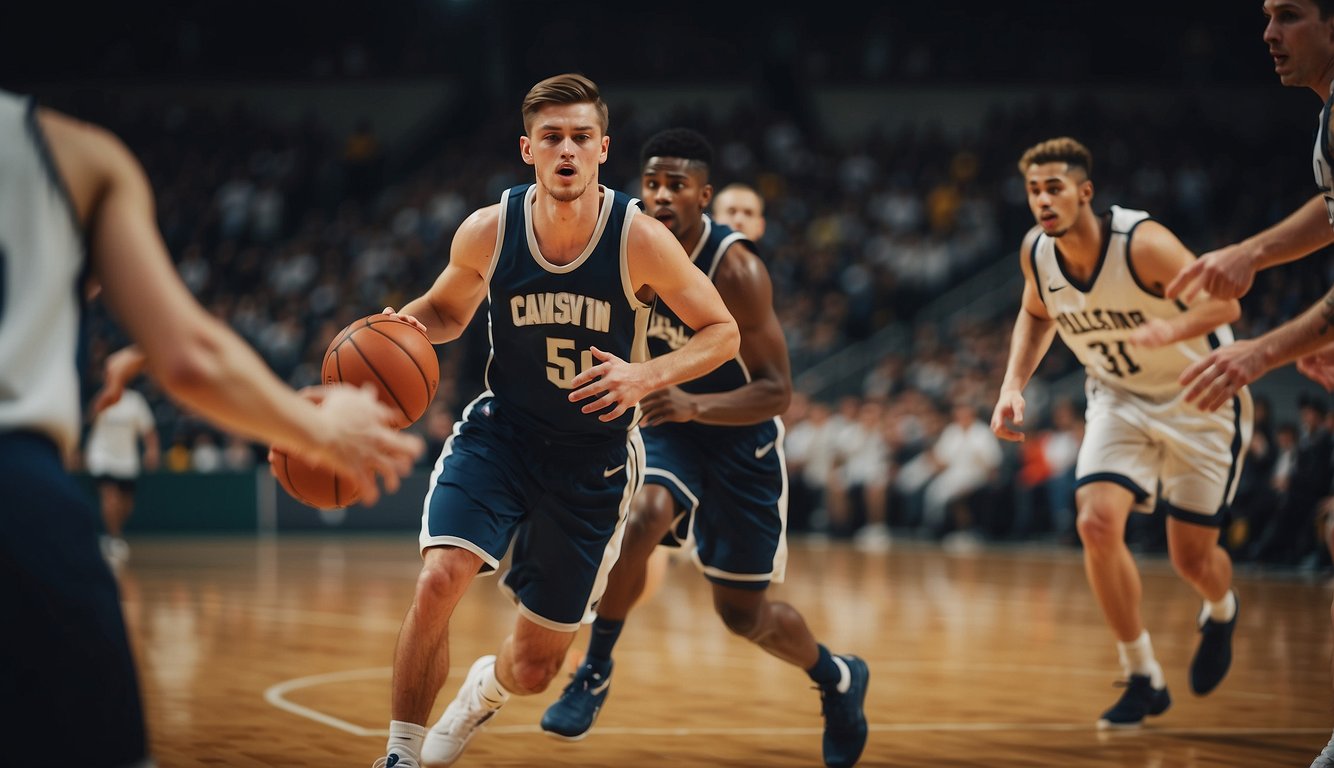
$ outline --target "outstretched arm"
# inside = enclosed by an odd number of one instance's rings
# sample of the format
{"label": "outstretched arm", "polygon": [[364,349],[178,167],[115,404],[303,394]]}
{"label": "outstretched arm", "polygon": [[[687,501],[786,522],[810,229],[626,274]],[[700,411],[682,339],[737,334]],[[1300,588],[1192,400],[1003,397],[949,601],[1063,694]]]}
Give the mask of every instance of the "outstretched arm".
{"label": "outstretched arm", "polygon": [[1334,233],[1322,195],[1316,195],[1282,221],[1245,240],[1205,254],[1198,260],[1183,267],[1167,286],[1167,298],[1181,298],[1190,304],[1200,291],[1221,298],[1238,298],[1249,292],[1256,271],[1296,260],[1334,242]]}
{"label": "outstretched arm", "polygon": [[1241,387],[1253,382],[1269,371],[1301,358],[1321,352],[1334,341],[1334,288],[1325,297],[1299,316],[1257,338],[1240,341],[1220,348],[1183,371],[1179,382],[1190,387],[1186,395],[1187,401],[1197,402],[1201,410],[1212,411],[1228,401]]}
{"label": "outstretched arm", "polygon": [[[1204,335],[1240,318],[1240,303],[1235,299],[1225,299],[1213,297],[1203,292],[1197,292],[1193,299],[1183,298],[1178,301],[1189,305],[1185,311],[1171,319],[1155,318],[1136,329],[1129,338],[1131,344],[1148,348],[1160,347],[1171,343]],[[1149,290],[1161,296],[1166,294],[1165,285],[1192,263],[1198,263],[1188,248],[1168,229],[1156,221],[1146,221],[1137,228],[1131,243],[1130,259],[1136,274]]]}
{"label": "outstretched arm", "polygon": [[300,396],[278,379],[251,348],[195,301],[173,268],[154,222],[152,191],[136,159],[115,137],[103,130],[45,110],[38,115],[88,236],[92,271],[102,285],[105,302],[142,351],[147,370],[175,400],[220,425],[242,435],[303,452],[316,461],[356,477],[371,504],[378,497],[373,474],[380,473],[392,490],[422,449],[420,439],[390,429],[391,411],[377,402],[371,392],[342,387],[329,390],[322,407]]}

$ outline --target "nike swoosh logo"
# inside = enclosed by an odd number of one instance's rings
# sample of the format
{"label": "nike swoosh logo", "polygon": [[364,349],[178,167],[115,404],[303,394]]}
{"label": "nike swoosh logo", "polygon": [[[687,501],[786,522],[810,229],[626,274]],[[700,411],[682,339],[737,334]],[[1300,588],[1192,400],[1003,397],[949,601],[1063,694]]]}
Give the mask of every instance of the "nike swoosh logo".
{"label": "nike swoosh logo", "polygon": [[1054,286],[1048,285],[1048,292],[1056,292],[1065,288],[1069,286],[1064,284],[1059,286]]}
{"label": "nike swoosh logo", "polygon": [[756,449],[754,454],[756,459],[760,459],[767,455],[772,450],[775,445],[775,441],[771,441]]}
{"label": "nike swoosh logo", "polygon": [[608,676],[598,687],[590,689],[590,693],[595,696],[600,694],[607,689],[610,683],[610,677]]}
{"label": "nike swoosh logo", "polygon": [[617,473],[622,470],[625,466],[624,464],[611,468],[605,469],[603,473],[604,478],[609,478]]}

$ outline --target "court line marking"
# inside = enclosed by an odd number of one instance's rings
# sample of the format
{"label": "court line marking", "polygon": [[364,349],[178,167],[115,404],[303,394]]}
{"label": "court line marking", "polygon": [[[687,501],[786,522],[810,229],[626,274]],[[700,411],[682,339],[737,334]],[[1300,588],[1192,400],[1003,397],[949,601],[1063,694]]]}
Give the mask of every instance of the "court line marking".
{"label": "court line marking", "polygon": [[[1093,732],[1112,738],[1163,735],[1183,736],[1242,735],[1250,736],[1323,734],[1330,732],[1327,727],[1283,727],[1263,728],[1209,727],[1160,727],[1123,731],[1097,731],[1092,723],[954,723],[901,723],[869,724],[869,731],[885,733],[959,732]],[[263,697],[271,706],[357,736],[388,738],[388,728],[366,728],[288,700],[285,695],[293,691],[325,684],[368,679],[380,679],[392,675],[391,667],[378,667],[319,674],[288,680],[269,687]],[[655,737],[684,736],[790,736],[823,734],[823,727],[637,727],[602,725],[597,728],[599,734],[610,735]],[[491,725],[485,730],[498,735],[543,734],[539,726],[531,724]]]}

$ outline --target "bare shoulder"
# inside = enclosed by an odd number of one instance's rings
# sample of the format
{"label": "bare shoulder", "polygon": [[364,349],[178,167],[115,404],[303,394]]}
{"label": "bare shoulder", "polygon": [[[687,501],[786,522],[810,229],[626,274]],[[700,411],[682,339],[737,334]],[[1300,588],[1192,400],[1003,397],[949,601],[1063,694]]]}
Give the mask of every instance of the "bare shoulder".
{"label": "bare shoulder", "polygon": [[102,127],[47,108],[38,108],[37,118],[61,176],[68,188],[77,208],[81,221],[87,221],[93,207],[109,183],[144,182],[141,169],[132,153],[114,133]]}
{"label": "bare shoulder", "polygon": [[628,243],[632,256],[647,251],[655,254],[662,248],[674,243],[678,249],[680,246],[675,237],[665,225],[652,216],[640,211],[631,216]]}
{"label": "bare shoulder", "polygon": [[726,282],[742,285],[752,285],[760,281],[767,281],[769,277],[767,268],[763,261],[753,250],[743,243],[738,242],[730,245],[717,268],[716,277],[718,283]]}
{"label": "bare shoulder", "polygon": [[1040,226],[1034,225],[1023,237],[1019,251],[1019,257],[1022,272],[1026,275],[1030,274],[1032,267],[1030,256],[1042,231]]}
{"label": "bare shoulder", "polygon": [[500,212],[501,205],[493,204],[476,210],[469,214],[459,226],[456,232],[453,245],[456,250],[462,247],[471,252],[482,248],[487,254],[494,250],[499,236]]}
{"label": "bare shoulder", "polygon": [[1152,219],[1147,219],[1136,225],[1131,242],[1131,249],[1143,252],[1154,252],[1164,249],[1176,249],[1182,247],[1181,241],[1171,230],[1159,221]]}

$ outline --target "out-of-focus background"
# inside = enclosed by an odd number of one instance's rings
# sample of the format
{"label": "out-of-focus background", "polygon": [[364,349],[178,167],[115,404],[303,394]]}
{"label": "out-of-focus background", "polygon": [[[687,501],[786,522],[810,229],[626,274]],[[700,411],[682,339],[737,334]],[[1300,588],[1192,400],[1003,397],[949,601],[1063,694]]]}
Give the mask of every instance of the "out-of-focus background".
{"label": "out-of-focus background", "polygon": [[[838,2],[787,9],[693,3],[645,6],[554,5],[502,0],[413,0],[319,4],[245,1],[232,3],[104,4],[75,11],[52,4],[5,14],[15,32],[0,49],[0,86],[115,130],[143,162],[156,193],[161,231],[185,281],[202,302],[255,345],[278,374],[297,387],[317,382],[325,345],[346,322],[422,293],[445,264],[453,230],[466,214],[532,174],[518,159],[519,100],[533,81],[565,71],[582,71],[601,85],[611,110],[611,153],[603,183],[638,194],[638,145],[662,126],[683,125],[702,130],[716,146],[715,187],[737,180],[756,185],[767,201],[768,232],[758,245],[772,274],[799,392],[787,420],[792,492],[790,531],[883,549],[887,539],[864,522],[885,519],[893,536],[938,540],[960,550],[1015,539],[1076,547],[1071,487],[1083,413],[1082,371],[1058,340],[1029,389],[1028,442],[1001,445],[985,430],[1003,370],[1021,286],[1017,245],[1032,222],[1015,163],[1023,148],[1054,135],[1075,135],[1094,152],[1095,204],[1146,208],[1200,254],[1272,225],[1313,193],[1310,153],[1320,98],[1279,84],[1263,43],[1261,3],[1211,5],[1129,2],[1115,4],[883,3],[861,11]],[[228,437],[170,403],[150,381],[141,380],[164,449],[164,467],[143,479],[130,531],[416,528],[422,482],[376,509],[319,514],[293,503],[267,478],[263,448]],[[1317,527],[1331,502],[1331,401],[1322,390],[1287,368],[1255,385],[1258,424],[1225,540],[1239,561],[1318,573],[1331,568]],[[1234,330],[1253,337],[1300,312],[1334,284],[1327,252],[1260,274]],[[483,311],[462,340],[441,349],[442,385],[430,412],[413,427],[431,442],[421,479],[462,406],[479,391],[487,346]],[[95,363],[126,340],[96,303],[90,308],[87,351]],[[1138,517],[1131,537],[1144,552],[1161,549],[1161,516]],[[946,429],[967,434],[967,452],[925,461]],[[923,514],[933,487],[941,494],[947,477],[951,489],[944,517]]]}

